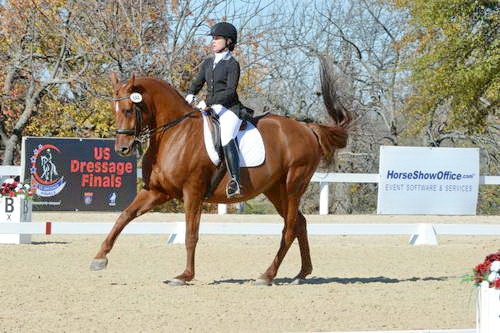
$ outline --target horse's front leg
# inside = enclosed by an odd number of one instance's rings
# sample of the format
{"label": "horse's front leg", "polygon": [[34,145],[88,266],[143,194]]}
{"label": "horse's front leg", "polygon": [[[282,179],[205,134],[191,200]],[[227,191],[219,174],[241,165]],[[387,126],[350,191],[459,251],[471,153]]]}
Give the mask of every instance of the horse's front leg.
{"label": "horse's front leg", "polygon": [[106,256],[111,250],[117,238],[126,225],[135,218],[145,213],[154,207],[165,202],[168,198],[165,194],[155,191],[142,189],[136,196],[132,203],[121,213],[108,235],[102,244],[99,251],[90,265],[90,269],[95,271],[104,269],[107,265],[107,260]]}
{"label": "horse's front leg", "polygon": [[186,267],[183,273],[177,276],[168,283],[171,285],[184,285],[193,279],[195,274],[195,252],[199,234],[199,228],[202,206],[202,196],[205,192],[198,189],[196,190],[185,190],[183,195],[184,197],[185,219],[186,224],[185,243],[187,254],[187,258]]}

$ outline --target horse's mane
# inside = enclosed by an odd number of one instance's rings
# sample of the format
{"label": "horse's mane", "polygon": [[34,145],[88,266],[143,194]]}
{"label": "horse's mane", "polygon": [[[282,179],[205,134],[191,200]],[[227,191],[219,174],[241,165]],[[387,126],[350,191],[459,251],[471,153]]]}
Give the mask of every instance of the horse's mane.
{"label": "horse's mane", "polygon": [[[137,77],[136,80],[145,80],[154,81],[158,83],[166,89],[172,91],[180,98],[184,100],[184,98],[180,92],[171,84],[168,82],[164,80],[153,77],[145,76],[143,77]],[[137,86],[138,86],[137,82],[136,85]]]}

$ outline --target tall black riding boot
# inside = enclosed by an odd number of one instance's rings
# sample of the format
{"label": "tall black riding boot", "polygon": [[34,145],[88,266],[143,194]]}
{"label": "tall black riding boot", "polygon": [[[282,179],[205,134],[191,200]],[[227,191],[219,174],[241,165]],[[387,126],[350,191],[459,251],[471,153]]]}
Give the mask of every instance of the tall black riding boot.
{"label": "tall black riding boot", "polygon": [[241,196],[240,187],[240,177],[239,158],[239,154],[237,145],[235,140],[233,138],[228,144],[222,147],[224,153],[227,166],[231,178],[226,188],[226,194],[228,198]]}

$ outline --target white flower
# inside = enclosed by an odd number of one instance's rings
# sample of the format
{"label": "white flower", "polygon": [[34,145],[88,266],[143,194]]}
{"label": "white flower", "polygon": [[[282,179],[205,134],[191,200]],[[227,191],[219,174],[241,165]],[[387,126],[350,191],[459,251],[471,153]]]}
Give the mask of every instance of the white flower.
{"label": "white flower", "polygon": [[22,189],[23,187],[23,185],[22,184],[18,184],[16,187],[16,190]]}
{"label": "white flower", "polygon": [[490,269],[492,272],[496,272],[500,271],[500,261],[496,260],[498,261],[495,261],[491,264]]}
{"label": "white flower", "polygon": [[498,273],[496,272],[491,272],[488,277],[488,281],[490,282],[494,282],[498,277]]}
{"label": "white flower", "polygon": [[24,184],[24,189],[29,190],[30,189],[30,185],[28,184]]}
{"label": "white flower", "polygon": [[5,180],[4,183],[9,184],[11,184],[15,182],[16,181],[12,178],[9,178]]}

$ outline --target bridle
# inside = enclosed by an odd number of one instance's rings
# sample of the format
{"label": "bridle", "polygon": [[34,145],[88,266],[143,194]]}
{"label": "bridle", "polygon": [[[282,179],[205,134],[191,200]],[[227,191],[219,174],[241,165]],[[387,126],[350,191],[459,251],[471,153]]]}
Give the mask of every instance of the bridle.
{"label": "bridle", "polygon": [[[166,131],[168,129],[178,124],[198,111],[196,109],[186,114],[175,120],[163,125],[159,126],[155,128],[149,128],[149,126],[143,127],[143,120],[142,113],[146,106],[142,101],[140,102],[133,102],[133,110],[135,114],[135,122],[134,129],[117,129],[115,133],[117,134],[132,135],[134,136],[134,140],[132,149],[136,148],[138,149],[138,153],[141,157],[143,153],[142,147],[142,143],[146,142],[154,133],[160,130]],[[111,101],[116,102],[123,100],[130,99],[131,95],[120,97],[115,97],[111,98]]]}

